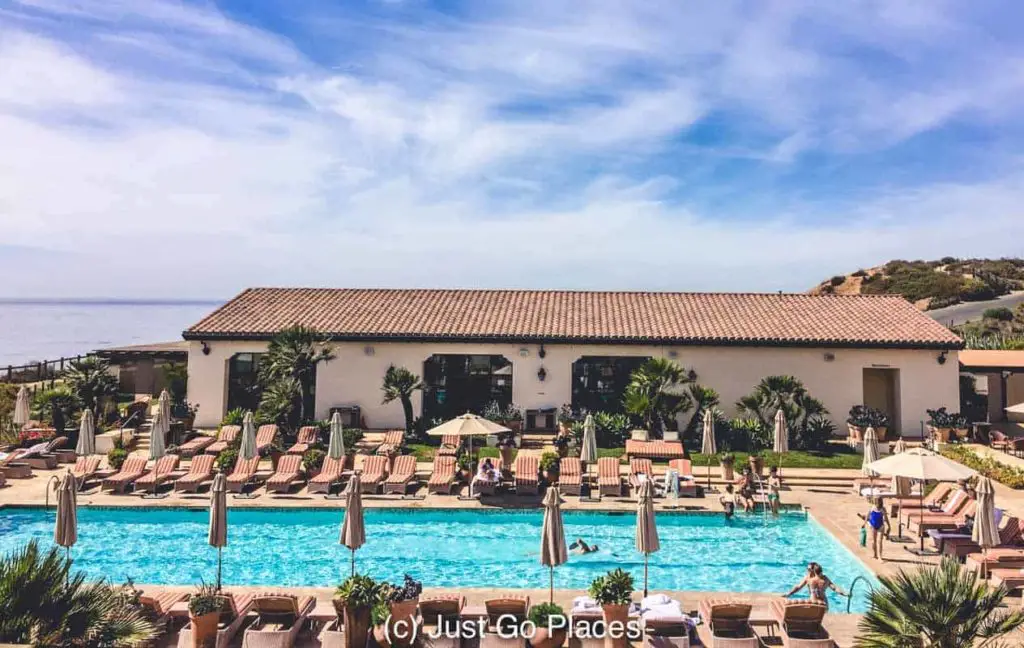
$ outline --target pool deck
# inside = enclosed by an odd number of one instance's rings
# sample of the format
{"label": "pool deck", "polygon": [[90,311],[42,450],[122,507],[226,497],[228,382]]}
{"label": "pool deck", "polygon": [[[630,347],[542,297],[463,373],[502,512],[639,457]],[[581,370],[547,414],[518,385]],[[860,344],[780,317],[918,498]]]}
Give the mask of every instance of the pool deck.
{"label": "pool deck", "polygon": [[[884,561],[875,560],[859,544],[861,521],[856,515],[867,511],[865,500],[853,493],[849,483],[861,475],[855,470],[795,469],[783,469],[783,479],[789,483],[781,493],[784,504],[802,506],[870,570],[879,575],[891,575],[901,569],[938,561],[935,557],[919,557],[904,550],[913,545],[886,542]],[[425,480],[431,469],[431,464],[419,463],[416,471],[421,485],[410,495],[363,495],[364,507],[491,509],[540,507],[541,496],[519,496],[511,493],[471,500],[452,495],[426,494]],[[172,493],[161,499],[145,499],[139,494],[113,494],[100,491],[97,483],[79,494],[78,506],[141,507],[179,507],[206,508],[210,499],[207,490],[197,494]],[[0,489],[0,506],[40,506],[46,503],[50,477],[62,474],[67,467],[63,465],[54,471],[36,470],[32,479],[8,480],[8,487]],[[344,501],[310,494],[303,490],[296,494],[273,495],[260,488],[255,499],[245,499],[229,496],[229,506],[235,508],[341,508]],[[625,494],[621,497],[605,497],[596,502],[582,501],[578,496],[565,496],[564,510],[635,511],[635,500]],[[656,510],[670,510],[720,512],[718,487],[705,498],[656,499]],[[852,645],[859,615],[829,614],[828,626],[840,647]],[[1024,493],[995,483],[997,505],[1024,518]],[[671,592],[689,610],[694,610],[702,598],[732,596],[727,593]],[[480,603],[500,590],[464,590],[471,603]],[[760,608],[778,593],[740,595],[757,602]],[[555,599],[566,603],[581,592],[558,590]],[[312,593],[324,601],[330,600],[330,590],[292,590]],[[530,593],[533,600],[544,600],[546,589]],[[697,482],[703,484],[704,469],[697,468]],[[261,468],[263,473],[270,474],[270,464],[268,459]],[[828,556],[818,559],[828,570]],[[781,582],[778,589],[783,590],[791,584]],[[318,645],[310,637],[304,645]]]}

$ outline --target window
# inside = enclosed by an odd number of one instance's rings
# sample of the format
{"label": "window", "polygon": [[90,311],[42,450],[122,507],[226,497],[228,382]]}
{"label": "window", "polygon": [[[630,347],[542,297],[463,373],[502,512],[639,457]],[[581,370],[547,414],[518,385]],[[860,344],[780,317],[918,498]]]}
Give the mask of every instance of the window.
{"label": "window", "polygon": [[495,401],[505,408],[512,402],[512,364],[501,355],[482,355],[440,354],[431,356],[424,363],[424,378],[423,415],[427,420],[440,419],[447,420],[468,412],[480,414],[489,402]]}
{"label": "window", "polygon": [[647,361],[649,357],[585,356],[573,363],[572,404],[573,409],[584,408],[591,411],[601,411],[611,413],[623,413],[622,394],[629,383],[632,372]]}
{"label": "window", "polygon": [[262,394],[258,381],[258,373],[260,361],[264,354],[252,353],[242,353],[232,356],[228,363],[228,383],[227,406],[228,410],[239,408],[256,411]]}

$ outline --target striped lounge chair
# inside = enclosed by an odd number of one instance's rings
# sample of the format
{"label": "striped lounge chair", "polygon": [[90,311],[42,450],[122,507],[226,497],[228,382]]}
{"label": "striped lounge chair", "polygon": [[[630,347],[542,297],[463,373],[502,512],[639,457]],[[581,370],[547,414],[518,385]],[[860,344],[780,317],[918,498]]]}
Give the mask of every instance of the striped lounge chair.
{"label": "striped lounge chair", "polygon": [[182,458],[191,458],[203,452],[215,443],[216,439],[211,436],[203,434],[198,434],[177,448],[177,454]]}
{"label": "striped lounge chair", "polygon": [[416,465],[416,459],[415,455],[404,455],[396,458],[391,472],[384,482],[383,490],[385,494],[397,494],[404,495],[415,477]]}
{"label": "striped lounge chair", "polygon": [[172,481],[177,476],[176,472],[180,462],[180,457],[176,455],[165,455],[156,461],[153,470],[145,474],[136,480],[134,486],[137,491],[154,492],[163,484]]}
{"label": "striped lounge chair", "polygon": [[580,495],[582,483],[582,466],[579,457],[565,457],[560,460],[560,464],[558,488],[560,493],[564,495]]}
{"label": "striped lounge chair", "polygon": [[804,600],[773,600],[770,604],[770,610],[777,623],[784,648],[831,648],[835,645],[827,630],[822,625],[828,607],[821,603],[814,603]]}
{"label": "striped lounge chair", "polygon": [[684,458],[685,456],[681,442],[660,440],[646,441],[630,439],[626,441],[626,452],[627,458],[643,458],[662,461],[674,459]]}
{"label": "striped lounge chair", "polygon": [[174,485],[174,490],[178,492],[197,492],[200,487],[205,484],[212,481],[214,477],[214,464],[217,457],[207,454],[202,454],[192,458],[188,472],[183,476],[175,480]]}
{"label": "striped lounge chair", "polygon": [[304,426],[298,431],[296,443],[286,450],[287,454],[304,455],[310,448],[314,444],[318,442],[318,428],[315,426]]}
{"label": "striped lounge chair", "polygon": [[256,434],[256,448],[257,454],[261,454],[268,448],[274,444],[278,431],[278,426],[275,424],[266,424],[259,427]]}
{"label": "striped lounge chair", "polygon": [[630,458],[630,466],[628,479],[630,488],[635,495],[638,491],[643,480],[653,480],[653,465],[651,459],[646,459]]}
{"label": "striped lounge chair", "polygon": [[517,495],[536,495],[539,491],[539,458],[535,455],[520,453],[516,458],[513,464],[513,469],[515,484],[515,491]]}
{"label": "striped lounge chair", "polygon": [[457,435],[443,435],[441,438],[441,443],[436,454],[442,456],[449,455],[456,456],[461,448],[462,442],[461,437]]}
{"label": "striped lounge chair", "polygon": [[103,480],[101,484],[101,490],[109,490],[116,493],[123,493],[138,479],[146,473],[147,459],[145,456],[133,455],[127,458],[119,471],[115,474]]}
{"label": "striped lounge chair", "polygon": [[309,493],[329,493],[331,487],[336,484],[342,481],[342,477],[346,458],[335,459],[328,456],[324,460],[323,464],[319,473],[310,479],[308,483],[308,489]]}
{"label": "striped lounge chair", "polygon": [[362,492],[371,494],[377,493],[381,486],[389,471],[389,460],[387,456],[379,455],[367,457],[363,466],[361,477],[361,482]]}
{"label": "striped lounge chair", "polygon": [[385,433],[383,443],[376,448],[376,454],[383,455],[391,457],[398,453],[404,444],[405,431],[401,430],[392,430]]}
{"label": "striped lounge chair", "polygon": [[84,487],[86,483],[94,478],[99,469],[101,457],[97,455],[82,456],[77,460],[71,472],[75,479],[80,491]]}
{"label": "striped lounge chair", "polygon": [[619,459],[614,457],[603,457],[598,459],[598,486],[600,495],[606,495],[621,496],[622,492],[622,482],[619,470]]}
{"label": "striped lounge chair", "polygon": [[669,462],[669,470],[675,470],[679,476],[679,485],[680,495],[684,497],[696,497],[698,492],[697,484],[693,477],[692,464],[691,460],[687,459],[674,459]]}
{"label": "striped lounge chair", "polygon": [[457,471],[456,460],[454,456],[436,456],[434,460],[432,473],[427,483],[429,493],[438,493],[451,494],[456,485],[456,473]]}
{"label": "striped lounge chair", "polygon": [[295,454],[286,454],[279,459],[277,469],[273,475],[267,479],[266,485],[268,492],[281,493],[288,493],[293,486],[302,482],[302,456]]}
{"label": "striped lounge chair", "polygon": [[226,425],[220,428],[218,435],[217,440],[205,448],[205,453],[213,455],[217,455],[229,447],[239,436],[241,432],[241,426],[237,425]]}
{"label": "striped lounge chair", "polygon": [[235,493],[241,493],[248,484],[256,482],[256,475],[260,459],[258,455],[250,459],[245,459],[239,455],[232,472],[227,478],[227,486],[229,491]]}

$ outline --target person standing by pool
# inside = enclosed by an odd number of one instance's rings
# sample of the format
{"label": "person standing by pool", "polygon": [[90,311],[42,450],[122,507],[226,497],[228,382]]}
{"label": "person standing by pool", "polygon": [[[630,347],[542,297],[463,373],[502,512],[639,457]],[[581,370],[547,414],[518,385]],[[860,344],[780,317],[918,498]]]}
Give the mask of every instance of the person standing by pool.
{"label": "person standing by pool", "polygon": [[846,592],[832,582],[828,577],[824,575],[822,567],[817,562],[812,562],[808,564],[807,573],[803,579],[784,596],[788,598],[805,587],[807,587],[809,594],[809,601],[814,602],[822,603],[827,607],[828,605],[827,590],[831,590],[842,596],[850,596]]}
{"label": "person standing by pool", "polygon": [[739,487],[739,494],[743,502],[744,511],[749,513],[754,511],[754,493],[756,488],[756,484],[754,479],[754,475],[750,467],[745,466],[742,474],[736,483]]}
{"label": "person standing by pool", "polygon": [[874,558],[880,560],[884,560],[883,555],[884,537],[888,537],[891,531],[889,518],[884,506],[882,498],[874,498],[872,507],[866,516],[858,514],[864,522],[861,528],[867,527],[869,532],[869,540],[871,545]]}
{"label": "person standing by pool", "polygon": [[778,474],[778,467],[771,467],[768,480],[768,503],[773,514],[777,516],[779,513],[780,501],[781,479]]}
{"label": "person standing by pool", "polygon": [[729,519],[733,517],[737,503],[733,485],[730,484],[726,486],[725,492],[719,499],[723,509],[726,519]]}

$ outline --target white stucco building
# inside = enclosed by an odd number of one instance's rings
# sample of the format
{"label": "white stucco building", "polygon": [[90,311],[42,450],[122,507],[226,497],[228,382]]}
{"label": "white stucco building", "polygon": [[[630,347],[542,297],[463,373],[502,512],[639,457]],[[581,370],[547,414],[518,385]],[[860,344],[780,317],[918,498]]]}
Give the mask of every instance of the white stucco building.
{"label": "white stucco building", "polygon": [[565,405],[615,409],[629,372],[647,357],[667,357],[696,372],[699,382],[718,391],[727,414],[735,414],[734,403],[766,375],[795,375],[827,408],[841,431],[850,406],[865,403],[887,411],[897,431],[916,437],[927,408],[958,408],[958,337],[899,297],[778,294],[573,292],[557,291],[294,289],[248,289],[183,333],[189,344],[189,400],[200,406],[197,426],[215,426],[229,407],[254,407],[254,372],[271,336],[280,329],[301,322],[329,336],[336,358],[318,369],[314,402],[317,417],[326,417],[333,407],[358,407],[364,426],[374,429],[404,426],[400,404],[381,405],[381,381],[389,365],[403,366],[423,377],[429,388],[415,398],[415,415],[444,418],[495,400],[527,409],[555,408]]}

